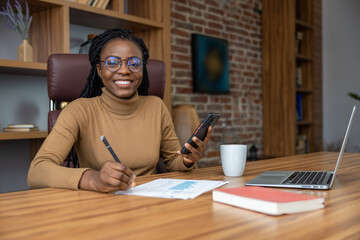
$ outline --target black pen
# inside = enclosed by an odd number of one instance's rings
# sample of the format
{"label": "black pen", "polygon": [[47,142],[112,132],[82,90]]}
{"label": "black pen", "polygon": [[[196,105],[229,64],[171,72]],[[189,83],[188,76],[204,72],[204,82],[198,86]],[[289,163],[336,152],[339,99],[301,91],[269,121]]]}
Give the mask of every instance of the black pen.
{"label": "black pen", "polygon": [[105,136],[101,136],[100,138],[104,143],[107,148],[115,160],[117,162],[121,163],[119,159],[116,155],[112,148],[106,139]]}

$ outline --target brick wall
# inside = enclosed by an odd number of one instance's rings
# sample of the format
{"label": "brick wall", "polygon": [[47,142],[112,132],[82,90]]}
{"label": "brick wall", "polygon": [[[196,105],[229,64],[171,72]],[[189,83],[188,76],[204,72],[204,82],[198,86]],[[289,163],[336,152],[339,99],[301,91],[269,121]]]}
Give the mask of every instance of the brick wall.
{"label": "brick wall", "polygon": [[[219,145],[224,142],[229,143],[255,144],[261,155],[262,149],[262,63],[261,46],[262,42],[261,25],[261,0],[171,0],[171,40],[172,62],[172,87],[173,105],[184,104],[194,104],[201,120],[209,112],[220,112],[223,117],[214,129],[213,135],[207,149],[205,160],[214,160],[219,158]],[[194,93],[192,88],[191,33],[197,33],[227,40],[228,44],[230,68],[230,94],[214,94]]]}

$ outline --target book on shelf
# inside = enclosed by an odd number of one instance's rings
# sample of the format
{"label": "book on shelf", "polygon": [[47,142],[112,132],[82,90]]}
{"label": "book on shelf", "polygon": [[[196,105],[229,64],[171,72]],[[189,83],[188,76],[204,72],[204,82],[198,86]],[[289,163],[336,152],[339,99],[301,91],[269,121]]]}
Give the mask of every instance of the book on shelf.
{"label": "book on shelf", "polygon": [[35,124],[28,124],[24,123],[26,124],[8,124],[7,128],[34,128],[38,126]]}
{"label": "book on shelf", "polygon": [[296,119],[297,121],[301,121],[303,120],[302,107],[302,94],[300,93],[296,93]]}
{"label": "book on shelf", "polygon": [[92,0],[90,4],[90,6],[96,7],[97,4],[99,0]]}
{"label": "book on shelf", "polygon": [[102,8],[102,6],[105,0],[99,0],[96,5],[95,7],[100,8]]}
{"label": "book on shelf", "polygon": [[78,0],[79,3],[86,5],[91,6],[91,3],[95,0]]}
{"label": "book on shelf", "polygon": [[299,31],[297,31],[296,34],[296,41],[295,52],[298,53],[300,52],[301,44],[301,43],[303,39],[303,32]]}
{"label": "book on shelf", "polygon": [[213,201],[223,203],[234,206],[271,215],[278,215],[296,213],[320,209],[324,208],[324,200],[323,198],[306,195],[268,188],[262,187],[250,186],[248,187],[244,187],[221,189],[213,190]]}
{"label": "book on shelf", "polygon": [[106,8],[108,5],[110,0],[104,0],[104,2],[101,7],[102,9],[106,9]]}
{"label": "book on shelf", "polygon": [[296,85],[297,88],[301,88],[302,86],[302,69],[300,67],[296,67],[295,79]]}
{"label": "book on shelf", "polygon": [[35,131],[39,131],[39,128],[37,127],[33,127],[31,128],[4,128],[3,131],[6,132],[28,132]]}

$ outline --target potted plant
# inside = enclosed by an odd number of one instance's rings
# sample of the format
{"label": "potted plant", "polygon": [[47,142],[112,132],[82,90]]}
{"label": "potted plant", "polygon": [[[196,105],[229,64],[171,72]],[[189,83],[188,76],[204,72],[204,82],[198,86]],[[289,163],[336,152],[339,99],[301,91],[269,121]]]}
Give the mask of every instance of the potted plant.
{"label": "potted plant", "polygon": [[22,39],[22,43],[18,49],[18,60],[23,61],[33,61],[33,52],[32,48],[28,42],[28,33],[32,19],[32,18],[29,14],[29,8],[27,2],[25,2],[25,15],[19,2],[15,0],[15,6],[16,12],[10,4],[9,0],[8,0],[6,6],[1,8],[0,14],[6,17],[12,28],[21,35]]}

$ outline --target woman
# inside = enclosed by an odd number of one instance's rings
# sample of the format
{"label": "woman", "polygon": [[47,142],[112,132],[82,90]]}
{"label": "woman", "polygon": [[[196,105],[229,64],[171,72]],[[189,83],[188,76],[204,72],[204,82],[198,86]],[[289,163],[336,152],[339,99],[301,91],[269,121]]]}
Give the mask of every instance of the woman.
{"label": "woman", "polygon": [[[28,174],[28,184],[31,188],[52,187],[93,190],[103,192],[128,189],[135,186],[136,175],[146,175],[153,174],[160,154],[169,171],[184,171],[191,170],[196,162],[204,155],[206,145],[211,135],[211,128],[204,141],[194,138],[198,148],[194,148],[188,144],[184,145],[192,154],[180,154],[180,145],[175,133],[171,117],[166,107],[160,98],[148,95],[149,80],[147,75],[146,64],[149,57],[148,50],[142,39],[132,35],[128,30],[118,29],[111,29],[94,38],[89,53],[89,59],[92,67],[85,87],[80,98],[70,103],[61,113],[54,127],[32,162]],[[73,146],[76,150],[81,168],[67,168],[60,166]],[[116,162],[99,137],[105,135],[121,162]]]}

